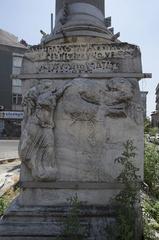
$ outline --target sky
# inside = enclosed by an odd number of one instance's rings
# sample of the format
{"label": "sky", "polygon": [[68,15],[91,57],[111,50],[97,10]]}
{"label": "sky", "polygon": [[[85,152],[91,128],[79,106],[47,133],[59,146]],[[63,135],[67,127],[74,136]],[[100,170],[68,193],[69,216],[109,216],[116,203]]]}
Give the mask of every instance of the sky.
{"label": "sky", "polygon": [[[112,25],[115,29],[115,32],[121,32],[120,40],[126,42],[138,45],[140,48],[142,53],[143,73],[152,73],[153,75],[152,79],[145,79],[140,81],[140,89],[143,91],[148,91],[147,108],[149,116],[155,109],[155,89],[159,81],[159,71],[158,73],[159,65],[159,32],[158,28],[159,24],[159,0],[106,0],[105,12],[106,16],[112,16]],[[50,34],[50,14],[55,11],[55,0],[0,0],[0,28],[12,33],[17,36],[19,40],[24,39],[30,44],[38,44],[41,38],[40,29]]]}

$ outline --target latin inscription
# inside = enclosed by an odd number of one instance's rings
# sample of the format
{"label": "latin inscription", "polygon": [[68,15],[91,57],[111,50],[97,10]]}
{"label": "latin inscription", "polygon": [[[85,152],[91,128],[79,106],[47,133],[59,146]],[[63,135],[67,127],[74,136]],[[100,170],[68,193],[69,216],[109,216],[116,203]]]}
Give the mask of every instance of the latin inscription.
{"label": "latin inscription", "polygon": [[36,65],[37,73],[45,73],[49,72],[56,73],[85,73],[106,72],[116,72],[120,69],[120,65],[116,59],[121,59],[127,57],[133,57],[136,53],[137,47],[132,45],[124,44],[119,45],[113,44],[64,44],[60,45],[54,45],[46,47],[38,48],[34,48],[26,55],[34,61]]}
{"label": "latin inscription", "polygon": [[134,56],[137,47],[133,45],[123,45],[103,44],[82,44],[78,45],[72,44],[64,44],[62,45],[54,45],[42,48],[32,49],[32,53],[35,61],[43,60],[56,61],[66,61],[79,60],[77,61],[84,60],[91,60],[89,59],[96,60],[104,60],[110,58],[122,58],[130,56]]}
{"label": "latin inscription", "polygon": [[64,62],[60,63],[48,62],[38,63],[37,66],[37,72],[42,73],[52,72],[53,73],[86,73],[105,72],[113,72],[118,70],[118,64],[114,63],[113,63],[110,61],[97,61],[97,62],[71,63]]}

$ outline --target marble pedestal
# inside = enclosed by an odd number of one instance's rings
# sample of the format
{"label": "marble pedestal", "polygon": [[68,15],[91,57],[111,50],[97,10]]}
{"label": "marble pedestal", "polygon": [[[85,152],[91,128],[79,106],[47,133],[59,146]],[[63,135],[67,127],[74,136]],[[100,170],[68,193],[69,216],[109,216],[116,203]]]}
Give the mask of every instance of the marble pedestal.
{"label": "marble pedestal", "polygon": [[[143,158],[144,152],[143,119],[139,86],[138,81],[146,76],[142,73],[141,54],[138,46],[111,40],[112,35],[109,31],[105,38],[97,37],[98,32],[91,37],[85,33],[87,26],[85,28],[82,36],[67,35],[67,30],[72,31],[74,22],[69,17],[70,23],[65,25],[66,34],[61,38],[56,37],[43,45],[31,49],[25,54],[21,76],[23,87],[23,93],[24,117],[19,152],[22,160],[21,175],[21,193],[17,200],[6,213],[0,224],[0,240],[9,240],[56,239],[61,232],[63,220],[68,214],[67,200],[77,194],[82,207],[80,216],[81,222],[87,229],[86,240],[105,240],[107,232],[102,228],[109,222],[114,220],[114,210],[109,207],[112,198],[120,192],[123,186],[116,180],[122,169],[121,165],[115,164],[115,159],[122,155],[126,141],[132,140],[136,149],[136,156],[133,164],[139,169],[138,173],[143,179]],[[104,37],[107,31],[103,23],[99,31]],[[90,31],[95,31],[93,26]],[[79,27],[83,28],[83,23]],[[78,13],[77,17],[82,16]]]}

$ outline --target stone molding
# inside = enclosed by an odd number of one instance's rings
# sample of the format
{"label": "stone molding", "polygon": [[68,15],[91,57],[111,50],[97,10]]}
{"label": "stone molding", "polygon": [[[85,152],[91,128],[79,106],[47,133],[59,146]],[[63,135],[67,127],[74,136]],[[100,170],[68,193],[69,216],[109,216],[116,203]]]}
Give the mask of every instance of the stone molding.
{"label": "stone molding", "polygon": [[[150,73],[129,73],[131,72],[125,73],[121,73],[117,72],[119,73],[96,73],[90,74],[74,74],[70,73],[62,74],[54,74],[50,73],[38,74],[21,74],[17,77],[23,80],[38,79],[51,79],[53,80],[60,79],[64,80],[78,78],[91,78],[92,80],[110,78],[136,78],[139,80],[148,78],[152,78],[152,74]],[[16,77],[14,76],[13,76],[11,77]]]}
{"label": "stone molding", "polygon": [[112,183],[104,182],[100,182],[102,183],[96,182],[44,182],[26,181],[22,181],[24,182],[20,182],[21,187],[23,188],[38,189],[38,188],[43,189],[79,189],[85,190],[87,189],[91,190],[99,189],[97,190],[108,189],[123,189],[124,185],[122,183],[116,182],[110,182]]}

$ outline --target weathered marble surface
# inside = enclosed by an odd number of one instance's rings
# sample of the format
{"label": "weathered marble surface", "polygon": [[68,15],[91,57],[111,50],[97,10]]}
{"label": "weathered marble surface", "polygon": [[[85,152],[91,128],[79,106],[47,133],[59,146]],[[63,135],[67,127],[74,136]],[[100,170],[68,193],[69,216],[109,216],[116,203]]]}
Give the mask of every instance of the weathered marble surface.
{"label": "weathered marble surface", "polygon": [[[55,125],[54,132],[54,146],[52,143],[52,148],[55,149],[55,160],[57,169],[56,182],[66,182],[65,189],[47,189],[47,184],[45,189],[26,189],[21,193],[20,202],[21,205],[41,205],[64,204],[65,200],[73,195],[77,191],[82,202],[86,202],[92,204],[103,204],[109,201],[117,191],[114,189],[110,189],[109,184],[105,189],[97,190],[83,190],[79,188],[75,190],[69,190],[69,183],[67,188],[67,183],[72,181],[76,183],[83,182],[104,182],[113,183],[120,172],[120,168],[114,162],[116,157],[120,156],[123,151],[123,143],[132,138],[136,147],[137,145],[137,156],[135,164],[140,170],[140,175],[143,176],[143,162],[140,160],[143,159],[143,138],[142,115],[140,104],[140,97],[137,79],[108,79],[96,80],[79,78],[68,82],[70,85],[66,90],[58,102],[54,116]],[[25,165],[22,166],[21,182],[34,181],[34,177]],[[61,88],[66,82],[64,81],[60,83],[52,81],[52,85]],[[53,156],[51,161],[54,162]],[[44,180],[50,180],[50,178]],[[39,181],[44,179],[39,179]]]}
{"label": "weathered marble surface", "polygon": [[[137,155],[135,164],[140,170],[141,177],[143,177],[143,125],[142,110],[140,104],[140,92],[137,78],[131,77],[137,74],[142,74],[141,57],[140,51],[137,46],[124,43],[113,43],[101,38],[79,37],[76,38],[67,38],[67,42],[63,39],[59,40],[55,40],[42,47],[33,49],[27,53],[24,59],[22,72],[23,80],[23,91],[24,95],[35,89],[37,99],[41,96],[38,89],[48,85],[49,88],[44,95],[48,95],[54,89],[63,89],[65,85],[69,84],[69,87],[64,91],[62,96],[56,101],[56,107],[47,111],[47,116],[52,116],[52,120],[54,127],[50,128],[44,127],[34,123],[36,125],[35,132],[31,131],[35,136],[38,130],[41,138],[45,138],[45,132],[49,132],[50,138],[45,140],[49,143],[51,153],[48,162],[44,161],[40,161],[41,157],[34,153],[34,167],[24,158],[22,168],[21,181],[25,182],[37,180],[42,181],[73,182],[77,183],[82,182],[104,182],[111,183],[115,181],[121,169],[114,163],[114,159],[123,153],[123,143],[130,139],[134,140],[134,145],[137,146]],[[25,150],[27,153],[28,144],[26,144],[22,135],[22,142]],[[38,200],[38,192],[35,188],[30,194],[35,194]],[[52,168],[52,174],[47,173],[47,166]],[[46,116],[46,110],[42,109],[42,117]],[[53,78],[46,79],[47,74],[52,74]],[[110,77],[115,74],[128,77]],[[29,137],[32,146],[34,136]],[[29,119],[27,129],[31,129]],[[50,197],[49,202],[53,201],[54,197]],[[21,203],[26,204],[25,197]],[[109,74],[108,78],[100,77]],[[51,196],[51,189],[47,195]],[[85,194],[85,201],[89,200]],[[33,169],[37,169],[35,174]],[[64,191],[66,196],[68,191]],[[44,202],[48,200],[43,198]],[[40,155],[42,151],[38,151]]]}
{"label": "weathered marble surface", "polygon": [[55,124],[54,121],[54,116],[57,104],[57,103],[64,93],[68,86],[66,86],[60,89],[52,89],[50,84],[44,83],[31,88],[25,95],[23,99],[24,113],[24,117],[22,125],[22,133],[20,142],[19,147],[19,154],[22,161],[29,168],[34,179],[39,180],[55,180],[57,171],[55,159],[54,133]]}
{"label": "weathered marble surface", "polygon": [[25,60],[23,64],[22,74],[32,74],[30,73],[39,74],[49,73],[56,74],[77,74],[78,77],[80,73],[81,74],[86,74],[117,73],[142,73],[141,59],[141,55],[140,50],[137,46],[131,44],[125,43],[116,43],[108,42],[107,40],[98,38],[94,38],[94,40],[88,37],[83,38],[75,38],[73,43],[71,38],[67,38],[67,43],[63,41],[60,42],[56,40],[42,47],[34,48],[25,55]]}
{"label": "weathered marble surface", "polygon": [[22,70],[19,78],[22,79],[24,115],[19,151],[22,160],[21,173],[21,193],[16,201],[6,213],[0,224],[0,240],[26,240],[39,239],[43,240],[56,239],[61,232],[63,224],[63,217],[67,217],[69,208],[66,201],[77,194],[82,206],[80,218],[81,222],[87,225],[88,235],[84,239],[91,240],[102,240],[106,239],[105,223],[114,221],[115,208],[107,209],[111,199],[123,189],[123,185],[116,180],[121,172],[121,166],[115,163],[115,159],[121,155],[124,149],[123,145],[128,139],[132,139],[137,150],[134,165],[139,168],[139,175],[143,178],[144,139],[143,134],[143,115],[141,105],[139,85],[138,81],[145,76],[142,72],[141,54],[138,46],[120,42],[118,38],[119,34],[115,34],[109,29],[104,16],[104,0],[97,0],[70,0],[66,1],[57,0],[57,13],[55,27],[51,34],[43,37],[40,45],[32,47],[24,56]]}
{"label": "weathered marble surface", "polygon": [[[12,239],[19,240],[27,240],[25,239],[33,240],[38,239],[46,240],[50,239],[57,240],[62,231],[61,226],[63,222],[67,217],[68,211],[68,206],[66,203],[64,206],[42,207],[26,207],[20,208],[22,207],[13,206],[11,212],[5,215],[11,223],[14,219],[14,225],[6,223],[7,232],[0,224],[0,235],[2,240],[8,240]],[[113,222],[113,217],[115,213],[115,209],[108,206],[86,206],[82,205],[79,217],[82,227],[84,230],[84,239],[91,240],[99,239],[101,240],[105,240],[106,234],[105,228],[108,223]],[[18,231],[18,236],[15,230],[16,228]],[[16,220],[20,218],[22,222]],[[8,235],[12,236],[10,239]],[[97,214],[96,218],[93,217]],[[29,236],[27,235],[29,230]]]}
{"label": "weathered marble surface", "polygon": [[[25,115],[20,146],[20,155],[23,161],[31,170],[33,179],[43,180],[74,181],[98,181],[113,182],[119,173],[119,170],[113,160],[123,152],[123,143],[130,139],[134,139],[134,144],[139,146],[138,151],[137,165],[141,170],[142,175],[141,161],[139,159],[143,158],[143,153],[140,148],[142,145],[142,112],[140,104],[140,95],[137,79],[129,79],[119,78],[96,80],[79,78],[71,81],[60,83],[52,81],[47,83],[43,81],[32,88],[27,92],[24,98],[25,110]],[[22,174],[22,180],[30,180],[29,176]],[[33,99],[28,98],[28,95],[33,95]],[[53,172],[49,172],[49,165],[51,170],[51,165]],[[55,179],[55,169],[58,173]],[[54,91],[54,87],[58,89]]]}

